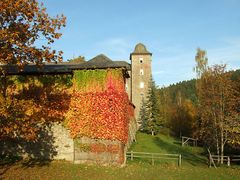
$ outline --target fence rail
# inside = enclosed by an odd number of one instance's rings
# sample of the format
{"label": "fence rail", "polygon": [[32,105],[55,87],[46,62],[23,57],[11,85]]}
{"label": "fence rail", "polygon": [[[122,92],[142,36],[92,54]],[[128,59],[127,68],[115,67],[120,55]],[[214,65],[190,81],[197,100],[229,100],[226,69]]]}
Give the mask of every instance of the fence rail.
{"label": "fence rail", "polygon": [[[240,163],[240,155],[232,155],[230,156],[223,156],[223,162],[227,162],[227,166],[230,166],[231,162],[238,162],[239,161]],[[216,155],[212,155],[212,160],[218,162],[219,164],[221,157],[221,156]],[[211,163],[210,164],[211,166]]]}
{"label": "fence rail", "polygon": [[193,146],[197,146],[197,141],[199,140],[189,137],[182,136],[181,138],[182,140],[182,144],[181,142],[182,146],[187,145],[191,142],[191,143]]}
{"label": "fence rail", "polygon": [[179,168],[181,166],[182,162],[182,158],[181,154],[167,154],[157,153],[141,152],[135,152],[131,151],[126,153],[126,157],[131,159],[133,161],[134,157],[135,158],[150,159],[152,163],[153,166],[155,161],[155,160],[159,159],[172,160],[177,160]]}

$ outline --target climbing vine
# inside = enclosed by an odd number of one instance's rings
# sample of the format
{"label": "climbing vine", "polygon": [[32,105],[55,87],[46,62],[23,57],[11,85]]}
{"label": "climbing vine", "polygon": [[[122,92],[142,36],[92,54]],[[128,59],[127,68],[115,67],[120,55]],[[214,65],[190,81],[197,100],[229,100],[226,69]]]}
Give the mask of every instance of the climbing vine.
{"label": "climbing vine", "polygon": [[73,85],[76,88],[72,96],[70,105],[70,109],[67,115],[68,122],[68,126],[71,131],[71,134],[73,138],[85,136],[92,138],[103,139],[118,140],[126,144],[128,137],[128,123],[130,118],[133,114],[133,110],[130,105],[128,97],[124,89],[124,80],[121,69],[115,70],[96,70],[79,72],[75,72],[74,76]]}
{"label": "climbing vine", "polygon": [[[74,71],[73,76],[67,75],[17,76],[6,77],[5,81],[1,77],[0,110],[0,139],[20,137],[29,140],[34,140],[37,136],[40,126],[54,122],[63,122],[68,127],[73,138],[76,138],[85,136],[91,138],[97,139],[118,140],[127,144],[128,136],[128,128],[129,120],[133,115],[133,106],[129,104],[128,94],[125,91],[125,84],[122,69],[100,69],[96,70],[84,70]],[[8,88],[3,88],[5,82]]]}

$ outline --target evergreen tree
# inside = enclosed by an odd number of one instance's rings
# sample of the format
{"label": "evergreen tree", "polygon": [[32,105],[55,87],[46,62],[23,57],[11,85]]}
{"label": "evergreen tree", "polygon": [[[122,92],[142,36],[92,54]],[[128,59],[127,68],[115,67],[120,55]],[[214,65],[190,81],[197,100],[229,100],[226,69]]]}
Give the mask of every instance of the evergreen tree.
{"label": "evergreen tree", "polygon": [[142,108],[141,106],[140,115],[140,119],[142,123],[141,122],[140,130],[141,130],[147,133],[151,133],[153,135],[158,133],[162,123],[160,120],[160,110],[158,104],[157,93],[157,89],[154,81],[152,78],[150,79],[149,88],[148,94],[145,101],[143,98]]}
{"label": "evergreen tree", "polygon": [[139,114],[139,119],[138,121],[140,125],[140,131],[144,131],[142,132],[146,131],[148,118],[148,112],[146,108],[146,103],[144,99],[145,98],[142,98],[142,102]]}

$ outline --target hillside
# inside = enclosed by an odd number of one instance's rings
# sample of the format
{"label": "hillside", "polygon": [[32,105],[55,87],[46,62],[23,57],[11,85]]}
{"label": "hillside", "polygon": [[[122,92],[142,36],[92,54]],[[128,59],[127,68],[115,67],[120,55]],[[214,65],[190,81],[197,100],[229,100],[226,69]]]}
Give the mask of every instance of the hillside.
{"label": "hillside", "polygon": [[181,147],[179,140],[163,135],[153,136],[141,133],[137,133],[137,142],[133,144],[130,150],[137,151],[151,152],[168,153],[181,153],[183,156],[183,162],[181,167],[177,167],[176,162],[170,162],[168,161],[157,163],[153,165],[146,161],[140,161],[136,160],[132,161],[128,158],[126,166],[122,168],[116,167],[105,167],[94,165],[91,166],[75,164],[64,161],[42,162],[38,163],[33,161],[25,162],[18,162],[6,164],[4,163],[0,163],[0,178],[7,179],[30,179],[120,179],[141,179],[183,179],[238,179],[240,176],[240,170],[238,166],[232,166],[228,168],[222,167],[216,169],[208,167],[206,163],[207,161],[206,157],[202,155],[204,152],[202,148],[185,147]]}
{"label": "hillside", "polygon": [[[207,166],[207,161],[206,154],[203,149],[203,148],[199,147],[195,147],[187,146],[182,147],[181,144],[180,140],[176,139],[172,137],[160,134],[161,135],[153,136],[142,133],[138,133],[137,136],[137,142],[134,143],[129,151],[144,152],[160,153],[167,154],[181,154],[182,158],[183,166],[186,165],[192,165],[197,166],[195,165],[202,166]],[[176,160],[172,161],[166,160],[162,160],[158,162],[160,163],[159,164],[163,163],[166,164],[176,164]]]}
{"label": "hillside", "polygon": [[[181,93],[181,96],[185,98],[190,100],[195,104],[197,99],[196,92],[196,88],[195,83],[196,85],[196,79],[191,79],[193,80],[182,81],[175,84],[172,84],[167,87],[159,88],[158,91],[159,94],[162,99],[164,94],[166,96],[168,97],[170,102],[172,103],[176,103],[177,101],[178,92],[179,93]],[[232,77],[233,80],[236,81],[240,78],[240,69],[236,70],[231,72],[233,72]]]}

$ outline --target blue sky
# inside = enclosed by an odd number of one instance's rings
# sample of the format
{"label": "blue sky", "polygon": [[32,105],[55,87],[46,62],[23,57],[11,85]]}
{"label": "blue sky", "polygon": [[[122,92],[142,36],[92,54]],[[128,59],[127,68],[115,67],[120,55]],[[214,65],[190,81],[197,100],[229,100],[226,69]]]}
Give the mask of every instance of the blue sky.
{"label": "blue sky", "polygon": [[145,44],[149,51],[153,53],[152,59],[153,75],[157,85],[164,86],[181,81],[190,79],[195,77],[193,70],[195,63],[194,58],[198,47],[207,50],[209,60],[209,64],[224,63],[228,64],[228,69],[235,69],[240,68],[240,0],[147,0],[69,0],[41,0],[43,1],[48,13],[52,16],[63,13],[67,18],[67,26],[62,31],[63,37],[54,44],[54,48],[64,51],[64,61],[80,55],[87,57],[85,59],[90,59],[97,55],[102,53],[114,60],[125,60],[129,62],[129,54],[133,51],[136,44],[140,42]]}

